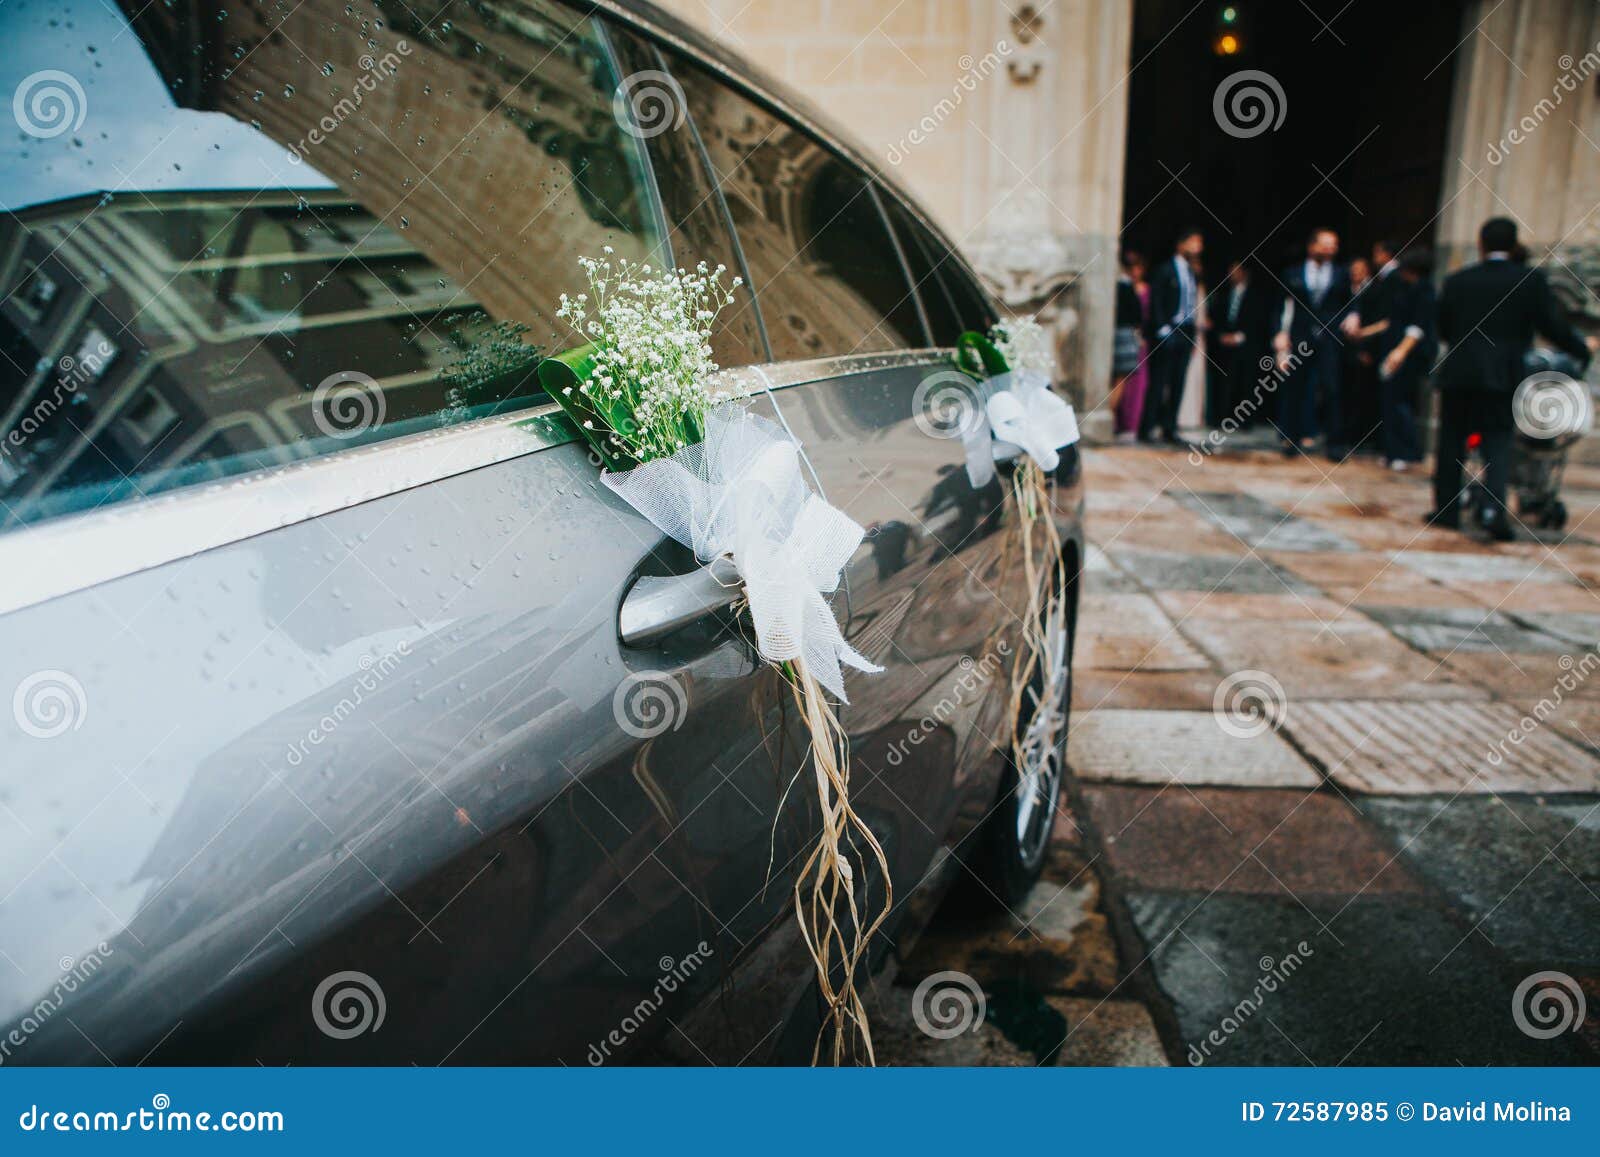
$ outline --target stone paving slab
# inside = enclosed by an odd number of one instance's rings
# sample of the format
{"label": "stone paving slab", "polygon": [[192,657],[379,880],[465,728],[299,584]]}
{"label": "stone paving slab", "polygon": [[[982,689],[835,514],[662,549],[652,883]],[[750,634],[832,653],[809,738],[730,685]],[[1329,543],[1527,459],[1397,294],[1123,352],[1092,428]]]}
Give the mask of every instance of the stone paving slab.
{"label": "stone paving slab", "polygon": [[1508,704],[1485,702],[1411,702],[1391,700],[1291,701],[1283,723],[1298,745],[1318,761],[1337,784],[1359,793],[1400,795],[1511,792],[1600,792],[1600,760],[1544,727],[1522,728],[1523,713]]}
{"label": "stone paving slab", "polygon": [[1164,1067],[1169,1064],[1150,1014],[1143,1004],[1130,1000],[1101,1000],[1067,997],[1046,997],[1046,1004],[1061,1015],[1066,1025],[1066,1033],[1056,1054],[1055,1064],[1059,1066],[1119,1066]]}
{"label": "stone paving slab", "polygon": [[1561,802],[1464,796],[1451,800],[1374,798],[1362,800],[1359,807],[1390,835],[1416,870],[1456,900],[1499,950],[1533,970],[1552,968],[1600,970],[1600,796],[1574,797]]}
{"label": "stone paving slab", "polygon": [[1250,549],[1246,544],[1212,526],[1197,522],[1193,528],[1181,529],[1171,524],[1154,524],[1138,521],[1114,536],[1108,534],[1101,537],[1108,549],[1163,552],[1178,544],[1186,554],[1210,557],[1219,560],[1236,560],[1246,555]]}
{"label": "stone paving slab", "polygon": [[1090,594],[1084,596],[1079,615],[1080,628],[1074,646],[1074,670],[1088,671],[1106,669],[1128,671],[1200,670],[1209,668],[1207,660],[1177,631],[1170,619],[1151,596],[1142,594]]}
{"label": "stone paving slab", "polygon": [[1143,593],[1143,588],[1130,576],[1114,565],[1105,551],[1091,543],[1086,548],[1081,578],[1082,594],[1086,596],[1094,594]]}
{"label": "stone paving slab", "polygon": [[1438,608],[1370,605],[1363,603],[1358,609],[1415,647],[1425,650],[1449,653],[1465,650],[1509,654],[1535,652],[1563,652],[1571,649],[1571,644],[1552,634],[1526,626],[1499,612],[1481,608]]}
{"label": "stone paving slab", "polygon": [[1571,650],[1573,645],[1586,649],[1600,648],[1600,614],[1594,611],[1583,613],[1568,611],[1522,611],[1517,613],[1516,617],[1561,640],[1567,645],[1560,650]]}
{"label": "stone paving slab", "polygon": [[1246,739],[1226,733],[1212,711],[1135,710],[1100,710],[1077,716],[1069,722],[1068,757],[1079,779],[1153,784],[1222,785],[1265,787],[1316,786],[1321,778],[1288,743],[1271,730]]}
{"label": "stone paving slab", "polygon": [[[1330,584],[1325,589],[1326,596],[1348,608],[1363,603],[1391,606],[1444,607],[1476,607],[1482,605],[1481,601],[1467,593],[1423,577],[1407,570],[1396,568],[1378,576],[1368,584]],[[1543,585],[1540,589],[1556,589]]]}
{"label": "stone paving slab", "polygon": [[1569,584],[1524,583],[1483,581],[1479,582],[1455,582],[1450,584],[1451,589],[1465,594],[1478,603],[1506,613],[1539,612],[1570,612],[1600,614],[1600,592]]}
{"label": "stone paving slab", "polygon": [[1457,652],[1442,662],[1459,678],[1470,680],[1494,692],[1497,697],[1519,705],[1531,705],[1543,699],[1600,699],[1600,671],[1592,670],[1594,660],[1585,661],[1583,652],[1573,647],[1569,653],[1505,655],[1468,652]]}
{"label": "stone paving slab", "polygon": [[1180,622],[1190,617],[1203,619],[1240,620],[1294,620],[1310,619],[1325,620],[1337,617],[1345,611],[1345,606],[1325,597],[1287,594],[1236,594],[1224,592],[1182,591],[1161,591],[1154,598],[1167,613]]}
{"label": "stone paving slab", "polygon": [[1172,499],[1211,521],[1228,533],[1259,550],[1290,551],[1354,551],[1357,546],[1341,535],[1298,517],[1294,513],[1247,493],[1187,490],[1175,487],[1166,491]]}
{"label": "stone paving slab", "polygon": [[[1308,582],[1320,587],[1352,585],[1364,586],[1396,570],[1392,553],[1380,551],[1353,551],[1341,553],[1316,552],[1299,554],[1274,552],[1268,555],[1273,562],[1298,575]],[[1399,570],[1400,576],[1408,576],[1410,572]]]}
{"label": "stone paving slab", "polygon": [[[1073,711],[1078,712],[1124,708],[1210,711],[1220,676],[1209,670],[1171,671],[1111,671],[1075,668],[1073,676]],[[1074,757],[1069,747],[1069,761]]]}
{"label": "stone paving slab", "polygon": [[1435,906],[1413,897],[1364,896],[1348,902],[1315,898],[1305,907],[1291,899],[1218,894],[1207,899],[1164,893],[1133,893],[1127,905],[1141,938],[1151,949],[1150,964],[1158,985],[1173,1005],[1189,1064],[1255,1065],[1572,1064],[1587,1058],[1570,1036],[1537,1041],[1522,1033],[1511,1018],[1512,996],[1518,979],[1501,968],[1484,936],[1470,933]]}
{"label": "stone paving slab", "polygon": [[1282,685],[1292,703],[1303,698],[1371,698],[1376,690],[1390,696],[1420,699],[1443,698],[1486,698],[1485,692],[1445,665],[1419,654],[1378,625],[1356,614],[1325,622],[1230,622],[1189,619],[1183,630],[1223,671],[1268,670]]}
{"label": "stone paving slab", "polygon": [[1091,819],[1122,882],[1135,891],[1186,891],[1201,895],[1213,892],[1290,896],[1418,893],[1424,888],[1356,810],[1335,795],[1323,791],[1156,788],[1088,784],[1083,791]]}
{"label": "stone paving slab", "polygon": [[1439,581],[1496,581],[1546,583],[1570,583],[1573,579],[1565,568],[1540,558],[1508,553],[1489,553],[1481,549],[1473,552],[1461,551],[1454,552],[1403,550],[1396,555],[1396,564]]}
{"label": "stone paving slab", "polygon": [[1207,660],[1173,629],[1164,635],[1112,636],[1093,635],[1080,638],[1076,645],[1075,668],[1084,670],[1145,671],[1155,672],[1210,669]]}
{"label": "stone paving slab", "polygon": [[1147,594],[1119,594],[1087,594],[1082,597],[1079,609],[1080,637],[1092,631],[1108,634],[1160,634],[1172,629],[1172,620],[1154,597]]}
{"label": "stone paving slab", "polygon": [[1292,593],[1312,597],[1318,592],[1299,578],[1259,558],[1251,556],[1236,557],[1179,553],[1170,551],[1128,549],[1113,547],[1109,551],[1119,567],[1150,590],[1183,590],[1270,594]]}

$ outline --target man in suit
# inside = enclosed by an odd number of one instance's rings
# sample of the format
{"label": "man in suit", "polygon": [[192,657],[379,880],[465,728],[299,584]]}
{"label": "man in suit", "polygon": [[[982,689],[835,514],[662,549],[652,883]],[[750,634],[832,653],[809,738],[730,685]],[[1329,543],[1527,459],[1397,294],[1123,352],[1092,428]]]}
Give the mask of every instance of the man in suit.
{"label": "man in suit", "polygon": [[1340,238],[1332,229],[1318,228],[1308,238],[1305,261],[1285,270],[1274,346],[1281,366],[1290,370],[1280,392],[1279,418],[1285,453],[1308,450],[1315,442],[1320,408],[1325,426],[1325,451],[1330,459],[1342,460],[1347,450],[1340,395],[1343,344],[1338,330],[1352,297],[1348,269],[1336,263]]}
{"label": "man in suit", "polygon": [[1247,426],[1260,416],[1251,409],[1254,383],[1261,375],[1260,360],[1267,350],[1271,303],[1267,288],[1260,285],[1246,261],[1236,261],[1230,266],[1226,286],[1208,295],[1207,304],[1210,383],[1206,421],[1214,428],[1230,415],[1239,426]]}
{"label": "man in suit", "polygon": [[1463,459],[1469,434],[1479,433],[1488,501],[1484,528],[1499,542],[1514,538],[1505,503],[1514,425],[1512,399],[1523,377],[1523,360],[1537,333],[1586,366],[1592,350],[1570,325],[1541,272],[1511,259],[1519,247],[1515,222],[1505,218],[1491,218],[1480,228],[1480,261],[1447,277],[1439,297],[1438,334],[1448,347],[1433,379],[1440,392],[1440,420],[1434,480],[1435,509],[1426,520],[1433,525],[1458,529]]}
{"label": "man in suit", "polygon": [[1198,269],[1204,245],[1203,235],[1195,228],[1180,233],[1172,258],[1155,266],[1150,279],[1150,306],[1146,322],[1146,337],[1150,350],[1148,359],[1149,381],[1139,435],[1142,442],[1155,441],[1157,429],[1168,444],[1179,444],[1177,421],[1188,367],[1194,348],[1199,312]]}
{"label": "man in suit", "polygon": [[1341,390],[1345,398],[1346,427],[1358,448],[1376,432],[1381,447],[1382,405],[1378,367],[1397,339],[1387,335],[1389,328],[1388,319],[1401,284],[1397,251],[1389,241],[1379,240],[1372,244],[1370,254],[1371,277],[1363,285],[1354,279],[1352,303],[1343,320],[1341,328],[1346,343],[1344,369]]}
{"label": "man in suit", "polygon": [[1392,275],[1392,287],[1383,300],[1384,314],[1376,348],[1383,350],[1377,368],[1381,406],[1381,444],[1383,456],[1391,470],[1403,472],[1423,456],[1414,413],[1416,398],[1437,354],[1437,303],[1432,282],[1433,258],[1427,250],[1412,250],[1397,263],[1399,271]]}

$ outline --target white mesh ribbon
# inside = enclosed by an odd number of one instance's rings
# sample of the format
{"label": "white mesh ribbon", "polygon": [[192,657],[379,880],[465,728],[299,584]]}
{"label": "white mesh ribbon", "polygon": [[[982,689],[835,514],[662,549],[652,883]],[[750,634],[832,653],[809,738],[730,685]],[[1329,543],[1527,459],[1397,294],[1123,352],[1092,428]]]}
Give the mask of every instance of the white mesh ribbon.
{"label": "white mesh ribbon", "polygon": [[743,583],[763,660],[777,663],[801,658],[822,686],[845,702],[841,664],[869,673],[882,671],[846,643],[825,596],[837,589],[843,568],[865,536],[861,526],[812,492],[801,474],[798,446],[782,428],[730,403],[707,414],[705,441],[621,473],[603,473],[603,482],[661,531],[688,547],[706,564],[726,558]]}
{"label": "white mesh ribbon", "polygon": [[963,430],[969,480],[976,489],[986,485],[994,476],[994,460],[1025,454],[1046,472],[1055,470],[1059,463],[1059,449],[1079,441],[1079,432],[1072,406],[1053,392],[1045,375],[1026,371],[1014,371],[993,376],[985,384],[986,401],[980,414]]}

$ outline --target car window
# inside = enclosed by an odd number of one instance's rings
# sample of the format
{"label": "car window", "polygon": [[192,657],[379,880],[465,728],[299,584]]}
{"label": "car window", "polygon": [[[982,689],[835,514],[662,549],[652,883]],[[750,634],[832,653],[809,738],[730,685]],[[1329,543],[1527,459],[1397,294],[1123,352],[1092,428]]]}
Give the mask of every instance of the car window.
{"label": "car window", "polygon": [[[936,262],[934,275],[943,287],[946,295],[954,302],[957,315],[963,328],[985,332],[999,320],[991,298],[980,286],[963,264],[953,258],[941,247],[944,257]],[[939,244],[930,238],[930,244]]]}
{"label": "car window", "polygon": [[962,308],[952,290],[947,265],[954,269],[958,264],[951,253],[896,199],[885,197],[884,203],[905,256],[913,282],[924,306],[934,343],[941,346],[954,346],[961,332],[968,329],[986,330],[989,324],[983,316],[963,317]]}
{"label": "car window", "polygon": [[554,316],[560,292],[582,286],[576,258],[610,244],[621,255],[651,260],[664,250],[638,141],[612,100],[619,81],[595,22],[540,0],[384,6],[292,6],[106,5],[97,0],[49,0],[0,7],[0,90],[15,94],[21,132],[0,135],[0,459],[0,526],[85,509],[537,402],[534,349],[567,346],[571,335]]}
{"label": "car window", "polygon": [[[684,100],[657,47],[616,24],[608,24],[608,32],[624,76],[617,97],[634,110],[631,121],[636,135],[643,141],[656,182],[674,265],[690,268],[703,261],[710,267],[726,266],[728,279],[743,275],[721,198],[707,171]],[[734,306],[719,313],[711,337],[713,357],[722,368],[768,361],[748,282],[736,289]]]}
{"label": "car window", "polygon": [[926,344],[914,295],[896,246],[865,176],[806,132],[762,108],[694,64],[674,58],[672,65],[733,219],[776,360],[787,360],[921,346]]}

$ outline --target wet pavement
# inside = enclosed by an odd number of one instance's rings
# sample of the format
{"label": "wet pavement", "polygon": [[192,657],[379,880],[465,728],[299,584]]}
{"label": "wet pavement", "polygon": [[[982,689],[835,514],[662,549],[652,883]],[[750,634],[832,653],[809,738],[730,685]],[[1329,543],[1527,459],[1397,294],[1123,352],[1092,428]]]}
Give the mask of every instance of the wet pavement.
{"label": "wet pavement", "polygon": [[[1432,496],[1424,474],[1393,475],[1366,458],[1338,464],[1249,452],[1193,460],[1185,453],[1116,447],[1087,452],[1089,542],[1076,647],[1068,784],[1047,875],[1017,913],[976,916],[959,895],[946,905],[878,992],[879,1062],[913,1064],[1594,1064],[1600,1057],[1600,469],[1574,466],[1567,474],[1568,530],[1499,544],[1421,525]],[[928,1011],[951,985],[963,985],[974,1014],[953,1034]]]}

